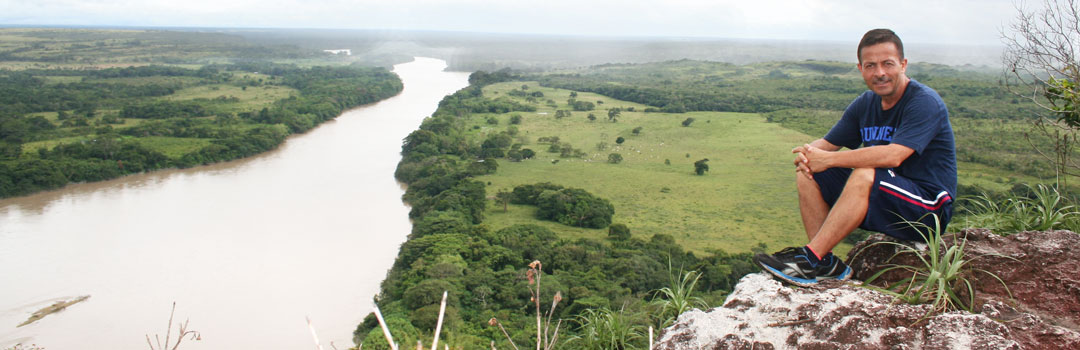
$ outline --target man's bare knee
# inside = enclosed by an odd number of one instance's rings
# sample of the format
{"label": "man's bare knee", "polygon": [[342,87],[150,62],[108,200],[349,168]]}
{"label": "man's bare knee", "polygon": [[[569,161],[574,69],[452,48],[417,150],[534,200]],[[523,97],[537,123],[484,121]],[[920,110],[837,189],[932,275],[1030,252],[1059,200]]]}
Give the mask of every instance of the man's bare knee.
{"label": "man's bare knee", "polygon": [[852,172],[848,179],[848,183],[854,185],[863,185],[868,186],[872,184],[875,178],[876,174],[876,168],[855,168]]}

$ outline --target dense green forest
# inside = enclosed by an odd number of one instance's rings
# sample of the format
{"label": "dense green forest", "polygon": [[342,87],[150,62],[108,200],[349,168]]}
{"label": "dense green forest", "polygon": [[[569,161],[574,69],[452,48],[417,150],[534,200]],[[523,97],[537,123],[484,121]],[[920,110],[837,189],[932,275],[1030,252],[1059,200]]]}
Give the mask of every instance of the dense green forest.
{"label": "dense green forest", "polygon": [[[150,62],[191,62],[211,53],[242,55],[248,57],[294,57],[298,50],[235,44],[230,36],[143,32],[102,33],[90,31],[36,30],[30,34],[42,42],[5,42],[0,56],[8,60],[0,70],[0,198],[23,195],[64,186],[68,183],[98,181],[150,170],[192,166],[246,157],[278,147],[289,134],[304,132],[340,114],[345,109],[385,99],[402,91],[401,79],[384,68],[349,65],[300,67],[296,64],[254,59],[242,62],[184,65],[143,65],[142,55]],[[186,56],[155,58],[155,53],[169,46],[180,49]],[[100,45],[85,47],[63,40],[90,39],[104,35]],[[124,58],[134,61],[123,67],[104,68]],[[119,51],[125,50],[133,56],[125,58]]]}

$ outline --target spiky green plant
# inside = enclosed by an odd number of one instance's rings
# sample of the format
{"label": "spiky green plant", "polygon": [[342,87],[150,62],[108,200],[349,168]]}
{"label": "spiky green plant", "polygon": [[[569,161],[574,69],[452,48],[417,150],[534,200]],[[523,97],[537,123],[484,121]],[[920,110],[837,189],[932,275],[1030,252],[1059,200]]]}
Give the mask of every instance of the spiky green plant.
{"label": "spiky green plant", "polygon": [[699,308],[703,309],[708,308],[707,304],[702,298],[693,296],[694,288],[702,275],[696,271],[688,271],[681,274],[677,274],[671,270],[669,263],[669,286],[656,290],[653,295],[652,305],[658,308],[657,316],[659,319],[658,328],[665,328],[673,324],[675,319],[681,314],[694,308]]}
{"label": "spiky green plant", "polygon": [[[973,272],[979,272],[995,278],[1009,291],[1004,282],[996,275],[986,270],[971,268],[967,265],[971,262],[965,251],[966,237],[947,245],[942,238],[940,218],[936,215],[930,214],[934,220],[934,228],[919,222],[905,222],[920,232],[926,242],[926,250],[922,251],[908,244],[884,241],[875,243],[870,246],[882,244],[895,246],[899,249],[889,260],[903,254],[911,254],[916,257],[920,263],[914,266],[895,264],[887,267],[868,278],[863,286],[891,295],[908,304],[930,304],[931,308],[919,321],[932,315],[954,310],[964,310],[972,313],[975,296],[975,290],[969,278]],[[883,288],[876,287],[869,284],[884,274],[895,270],[910,272],[910,277],[906,277]]]}
{"label": "spiky green plant", "polygon": [[590,350],[609,350],[614,349],[623,350],[638,349],[634,344],[642,337],[640,326],[634,324],[630,316],[621,309],[617,312],[604,308],[598,309],[587,309],[579,315],[575,321],[580,327],[579,335],[570,338],[569,342],[573,343],[575,348]]}

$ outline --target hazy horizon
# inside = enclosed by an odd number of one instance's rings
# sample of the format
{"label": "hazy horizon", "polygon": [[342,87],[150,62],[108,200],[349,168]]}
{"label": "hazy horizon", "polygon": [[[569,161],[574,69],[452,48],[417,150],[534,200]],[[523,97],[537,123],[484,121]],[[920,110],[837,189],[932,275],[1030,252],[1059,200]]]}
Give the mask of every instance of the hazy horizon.
{"label": "hazy horizon", "polygon": [[1000,45],[1000,33],[1017,14],[1013,0],[968,0],[950,1],[916,0],[900,3],[867,3],[851,0],[770,0],[755,2],[720,0],[677,0],[660,2],[639,0],[593,0],[579,1],[557,0],[533,3],[486,0],[402,0],[390,2],[372,0],[264,1],[238,0],[226,2],[203,0],[177,2],[161,0],[102,0],[90,1],[68,0],[0,0],[4,13],[0,15],[0,25],[15,26],[146,27],[176,29],[257,29],[386,30],[429,31],[476,34],[585,37],[590,38],[638,38],[788,40],[856,41],[867,29],[883,27],[895,30],[906,42],[954,45]]}

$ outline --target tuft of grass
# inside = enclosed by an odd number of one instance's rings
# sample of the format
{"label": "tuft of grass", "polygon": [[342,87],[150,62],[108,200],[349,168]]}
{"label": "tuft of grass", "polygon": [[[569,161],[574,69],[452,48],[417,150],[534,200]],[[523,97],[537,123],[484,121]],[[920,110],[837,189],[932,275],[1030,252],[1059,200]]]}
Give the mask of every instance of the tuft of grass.
{"label": "tuft of grass", "polygon": [[580,326],[579,335],[575,336],[570,339],[575,348],[587,350],[598,350],[619,349],[627,350],[639,348],[634,345],[642,336],[640,326],[633,324],[631,317],[625,313],[623,309],[616,312],[606,308],[588,309],[578,316],[575,322]]}
{"label": "tuft of grass", "polygon": [[964,219],[963,224],[968,227],[988,228],[1000,234],[1006,235],[1012,233],[1031,230],[1040,231],[1062,228],[1069,228],[1075,232],[1080,221],[1072,219],[1078,214],[1078,209],[1055,187],[1039,184],[1034,187],[1025,184],[1032,196],[1011,197],[998,200],[985,193],[979,195],[963,198],[966,202],[969,214]]}
{"label": "tuft of grass", "polygon": [[[996,275],[988,271],[980,269],[969,269],[970,260],[965,251],[966,237],[950,245],[945,244],[942,236],[940,219],[933,213],[934,228],[918,222],[906,222],[919,231],[926,241],[926,249],[923,251],[911,245],[897,242],[878,242],[871,245],[886,244],[899,248],[890,260],[902,254],[912,254],[917,257],[920,264],[914,266],[908,265],[892,265],[876,273],[866,280],[863,286],[893,296],[899,300],[911,304],[928,304],[932,307],[919,321],[933,315],[955,310],[973,311],[975,291],[970,279],[972,271],[984,273],[999,281],[1009,291],[1004,282]],[[884,274],[895,270],[907,271],[912,275],[893,283],[884,288],[875,287],[869,284]]]}

